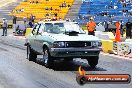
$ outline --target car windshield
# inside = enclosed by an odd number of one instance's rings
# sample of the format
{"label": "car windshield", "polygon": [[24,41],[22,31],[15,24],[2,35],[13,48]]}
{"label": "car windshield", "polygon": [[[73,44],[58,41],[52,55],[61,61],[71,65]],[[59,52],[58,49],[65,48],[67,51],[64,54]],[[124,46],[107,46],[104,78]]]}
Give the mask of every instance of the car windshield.
{"label": "car windshield", "polygon": [[48,29],[54,26],[53,25],[52,23],[45,23],[46,30],[47,29]]}
{"label": "car windshield", "polygon": [[51,23],[47,23],[45,24],[46,30],[47,32],[52,33],[60,34],[61,33],[72,32],[73,31],[77,32],[81,34],[84,33],[82,34],[86,33],[80,28],[78,24],[74,23],[69,23],[71,22],[67,23],[69,22],[65,23],[54,23],[54,25]]}
{"label": "car windshield", "polygon": [[64,27],[64,24],[62,23],[57,23],[53,24],[56,25],[60,27]]}

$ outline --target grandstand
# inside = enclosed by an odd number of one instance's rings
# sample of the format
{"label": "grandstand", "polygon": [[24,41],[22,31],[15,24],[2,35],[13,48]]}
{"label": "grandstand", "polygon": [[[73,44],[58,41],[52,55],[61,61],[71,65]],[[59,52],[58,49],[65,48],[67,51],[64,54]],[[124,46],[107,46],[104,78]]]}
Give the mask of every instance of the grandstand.
{"label": "grandstand", "polygon": [[72,6],[66,15],[65,18],[70,18],[72,21],[74,18],[74,21],[77,16],[80,8],[80,7],[82,3],[82,1],[80,0],[74,0],[74,1],[72,5]]}
{"label": "grandstand", "polygon": [[[17,18],[22,18],[27,17],[28,19],[31,15],[31,14],[35,16],[37,20],[38,19],[49,19],[53,18],[56,13],[58,17],[59,20],[59,18],[63,19],[67,18],[76,19],[77,22],[81,24],[86,24],[86,23],[89,19],[90,16],[92,16],[94,17],[96,22],[101,22],[106,20],[107,21],[111,21],[123,20],[123,22],[125,22],[129,19],[132,19],[132,2],[126,2],[126,6],[124,8],[123,4],[124,3],[120,1],[122,0],[83,0],[83,3],[82,0],[25,0],[26,1],[19,2],[21,3],[18,5],[11,11],[10,15],[13,16],[13,15],[19,17]],[[66,1],[67,7],[60,7],[64,1]],[[39,2],[37,4],[36,1],[37,1]],[[35,1],[33,2],[31,1]],[[69,4],[69,8],[68,6]]]}
{"label": "grandstand", "polygon": [[7,5],[13,2],[16,2],[18,0],[0,0],[0,7],[6,6]]}
{"label": "grandstand", "polygon": [[[34,2],[31,1],[33,0],[29,0],[21,2],[17,7],[16,5],[16,7],[10,14],[12,17],[13,15],[20,18],[27,17],[28,19],[31,15],[31,14],[37,18],[35,19],[46,19],[53,18],[54,14],[57,14],[57,17],[63,19],[64,19],[64,18],[67,13],[69,9],[72,5],[72,2],[73,4],[74,0],[34,0]],[[61,7],[61,6],[64,1],[66,2],[66,7]],[[38,1],[37,3],[35,2]]]}
{"label": "grandstand", "polygon": [[111,21],[123,20],[123,22],[125,22],[129,19],[132,19],[132,10],[131,6],[132,8],[132,4],[131,0],[130,2],[125,2],[126,6],[124,8],[123,4],[124,3],[119,0],[85,0],[81,5],[80,9],[78,13],[78,18],[76,19],[78,23],[79,22],[81,24],[85,24],[89,19],[88,20],[89,16],[93,16],[94,17],[96,22],[106,21],[105,20],[109,21],[113,20]]}
{"label": "grandstand", "polygon": [[10,20],[12,17],[9,16],[9,14],[12,10],[13,9],[19,4],[19,2],[23,1],[21,0],[0,0],[0,14],[1,12],[0,17],[0,21],[2,21],[1,17],[2,18],[7,18],[5,19]]}

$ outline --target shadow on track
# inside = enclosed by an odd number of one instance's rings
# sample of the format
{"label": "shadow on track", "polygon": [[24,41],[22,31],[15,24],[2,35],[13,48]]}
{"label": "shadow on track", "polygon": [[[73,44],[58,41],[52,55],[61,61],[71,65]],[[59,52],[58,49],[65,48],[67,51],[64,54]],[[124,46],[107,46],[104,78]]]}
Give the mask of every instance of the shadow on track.
{"label": "shadow on track", "polygon": [[[53,67],[51,69],[55,70],[56,71],[78,71],[79,66],[83,66],[81,67],[86,71],[108,71],[105,69],[100,67],[99,68],[97,64],[97,67],[93,69],[93,68],[90,67],[87,63],[79,61],[74,60],[69,62],[68,61],[60,60],[58,61],[54,61]],[[41,58],[37,58],[37,63],[44,66],[43,62],[42,62]]]}

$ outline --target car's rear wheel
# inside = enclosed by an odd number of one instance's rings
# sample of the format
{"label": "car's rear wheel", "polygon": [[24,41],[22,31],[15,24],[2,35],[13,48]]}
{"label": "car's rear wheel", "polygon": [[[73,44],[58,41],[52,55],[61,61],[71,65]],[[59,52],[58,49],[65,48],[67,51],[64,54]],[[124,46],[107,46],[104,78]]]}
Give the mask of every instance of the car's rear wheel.
{"label": "car's rear wheel", "polygon": [[29,45],[27,47],[27,58],[29,61],[33,61],[36,62],[37,54],[33,51]]}
{"label": "car's rear wheel", "polygon": [[91,68],[95,68],[98,63],[98,61],[99,57],[97,56],[92,56],[88,58],[87,57],[88,64],[89,64]]}
{"label": "car's rear wheel", "polygon": [[53,59],[50,55],[49,50],[46,46],[43,50],[43,59],[45,67],[50,68],[53,66]]}

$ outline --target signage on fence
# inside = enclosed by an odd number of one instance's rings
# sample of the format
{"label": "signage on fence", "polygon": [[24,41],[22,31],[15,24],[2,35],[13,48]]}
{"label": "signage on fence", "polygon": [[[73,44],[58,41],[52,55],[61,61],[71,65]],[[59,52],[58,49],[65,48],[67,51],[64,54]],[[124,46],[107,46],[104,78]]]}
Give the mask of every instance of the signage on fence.
{"label": "signage on fence", "polygon": [[116,45],[118,45],[118,54],[120,55],[129,56],[127,57],[132,57],[132,43],[126,42],[120,42]]}

